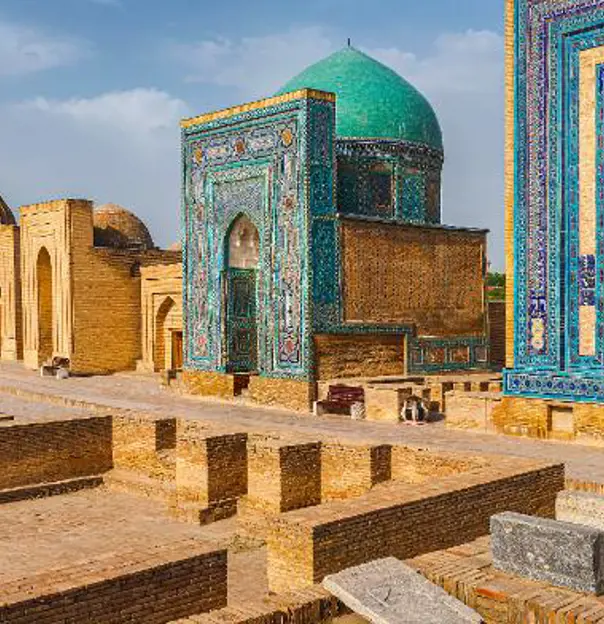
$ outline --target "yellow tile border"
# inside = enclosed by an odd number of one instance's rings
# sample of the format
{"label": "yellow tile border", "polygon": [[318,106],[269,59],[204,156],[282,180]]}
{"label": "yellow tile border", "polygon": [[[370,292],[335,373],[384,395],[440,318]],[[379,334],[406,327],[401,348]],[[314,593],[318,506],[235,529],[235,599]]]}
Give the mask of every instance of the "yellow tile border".
{"label": "yellow tile border", "polygon": [[227,118],[250,111],[277,105],[291,101],[301,99],[314,99],[331,102],[336,102],[336,94],[312,89],[302,89],[293,92],[260,100],[213,112],[182,120],[180,124],[182,128],[185,128]]}
{"label": "yellow tile border", "polygon": [[505,244],[506,300],[506,366],[511,369],[514,365],[514,197],[515,193],[514,182],[515,155],[514,134],[515,81],[514,52],[515,28],[515,0],[506,0],[505,35],[505,116],[506,120],[505,137],[505,235],[504,240]]}

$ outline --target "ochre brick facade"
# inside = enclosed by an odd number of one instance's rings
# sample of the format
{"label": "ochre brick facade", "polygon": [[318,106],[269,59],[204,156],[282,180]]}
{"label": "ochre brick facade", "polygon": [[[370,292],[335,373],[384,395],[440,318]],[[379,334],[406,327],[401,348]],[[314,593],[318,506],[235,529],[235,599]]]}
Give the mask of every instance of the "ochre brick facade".
{"label": "ochre brick facade", "polygon": [[[178,253],[158,250],[131,250],[93,247],[93,216],[92,203],[84,200],[59,200],[21,208],[21,256],[24,347],[24,360],[27,367],[36,368],[52,356],[68,357],[72,372],[97,373],[134,369],[141,356],[141,338],[140,267],[149,264],[172,263],[178,259]],[[46,291],[50,291],[50,298],[44,297]],[[50,344],[43,345],[46,336]]]}
{"label": "ochre brick facade", "polygon": [[182,318],[182,262],[174,264],[145,267],[141,269],[142,343],[142,357],[138,368],[149,372],[182,368],[182,333],[183,329]]}
{"label": "ochre brick facade", "polygon": [[14,360],[21,359],[23,354],[22,333],[21,291],[20,258],[20,245],[19,228],[15,225],[0,225],[0,358],[6,360]]}
{"label": "ochre brick facade", "polygon": [[387,445],[347,445],[334,443],[323,443],[321,453],[321,498],[322,502],[341,499],[346,499],[358,496],[368,491],[376,484],[389,480],[391,476],[391,447]]}
{"label": "ochre brick facade", "polygon": [[420,336],[484,335],[485,330],[485,305],[484,280],[486,236],[484,232],[451,232],[442,229],[372,223],[360,223],[344,220],[342,226],[342,253],[344,277],[344,314],[346,322],[364,322],[406,324],[414,326]]}

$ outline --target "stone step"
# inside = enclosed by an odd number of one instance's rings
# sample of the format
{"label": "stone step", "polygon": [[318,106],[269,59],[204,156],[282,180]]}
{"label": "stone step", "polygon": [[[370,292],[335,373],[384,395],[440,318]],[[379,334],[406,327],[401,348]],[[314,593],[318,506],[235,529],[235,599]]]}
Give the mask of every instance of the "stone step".
{"label": "stone step", "polygon": [[77,478],[55,482],[31,485],[20,487],[0,490],[0,504],[10,503],[38,498],[42,498],[75,492],[84,489],[89,489],[101,486],[103,483],[103,476],[94,476]]}
{"label": "stone step", "polygon": [[128,493],[163,502],[170,502],[175,499],[176,491],[175,481],[163,480],[151,477],[143,473],[131,470],[117,468],[110,471],[104,477],[104,483],[112,491]]}

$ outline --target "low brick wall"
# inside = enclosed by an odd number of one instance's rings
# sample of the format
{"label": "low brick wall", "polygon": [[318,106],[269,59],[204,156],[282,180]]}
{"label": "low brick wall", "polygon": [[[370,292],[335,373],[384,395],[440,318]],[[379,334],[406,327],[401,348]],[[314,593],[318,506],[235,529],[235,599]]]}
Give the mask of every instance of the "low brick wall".
{"label": "low brick wall", "polygon": [[382,557],[392,556],[402,559],[444,548],[488,534],[490,515],[508,510],[554,518],[556,493],[564,488],[564,466],[501,458],[498,464],[475,471],[438,479],[419,486],[393,482],[380,485],[359,498],[348,501],[335,501],[315,508],[287,513],[271,521],[268,533],[268,578],[271,591],[286,591],[320,582],[326,575]]}
{"label": "low brick wall", "polygon": [[103,561],[104,568],[97,568],[98,562],[87,562],[82,567],[42,574],[37,577],[29,577],[26,582],[5,583],[0,589],[0,621],[7,624],[29,624],[36,622],[47,624],[63,624],[68,621],[83,624],[124,624],[134,622],[149,624],[162,624],[178,618],[225,607],[227,602],[227,550],[214,550],[195,542],[156,550],[153,554],[135,553],[117,555]]}
{"label": "low brick wall", "polygon": [[311,411],[313,402],[316,397],[316,391],[315,384],[307,381],[283,379],[269,378],[257,375],[250,377],[249,390],[250,397],[256,402],[265,405],[270,405],[279,406],[296,411],[307,413]]}
{"label": "low brick wall", "polygon": [[340,499],[345,499],[358,496],[370,490],[375,484],[389,480],[391,476],[391,447],[387,445],[348,445],[333,442],[322,444],[321,453],[321,498],[323,502]]}
{"label": "low brick wall", "polygon": [[0,489],[4,489],[59,481],[104,473],[112,468],[112,420],[110,416],[102,417],[94,417],[41,423],[23,424],[9,424],[0,428]]}
{"label": "low brick wall", "polygon": [[392,446],[392,479],[410,483],[421,483],[437,478],[461,473],[486,467],[490,461],[485,457],[459,453],[450,453],[443,451],[432,451],[424,449],[416,449],[404,446]]}
{"label": "low brick wall", "polygon": [[245,605],[239,604],[209,613],[188,618],[180,619],[170,624],[312,624],[331,624],[332,618],[346,610],[335,597],[319,586],[313,586],[299,591],[277,595],[272,595]]}
{"label": "low brick wall", "polygon": [[165,465],[157,454],[162,451],[174,449],[176,445],[176,418],[162,418],[141,414],[129,414],[127,415],[116,415],[113,419],[113,461],[116,468],[138,471],[155,477],[174,478],[173,467]]}

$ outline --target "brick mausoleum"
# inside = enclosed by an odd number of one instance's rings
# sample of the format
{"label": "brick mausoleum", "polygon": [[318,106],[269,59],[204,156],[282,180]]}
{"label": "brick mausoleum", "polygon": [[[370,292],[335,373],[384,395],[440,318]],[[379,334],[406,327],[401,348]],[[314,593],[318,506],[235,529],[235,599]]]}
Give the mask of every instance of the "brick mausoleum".
{"label": "brick mausoleum", "polygon": [[185,333],[185,383],[192,392],[232,396],[243,382],[256,400],[306,409],[314,396],[316,380],[358,376],[397,375],[486,368],[488,363],[484,286],[486,231],[441,226],[441,175],[443,148],[440,126],[431,105],[413,86],[387,67],[349,46],[303,71],[271,98],[185,120],[182,124],[184,239],[183,262]]}

